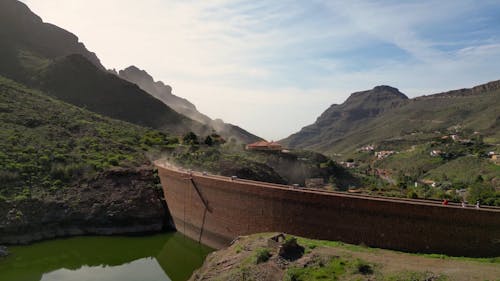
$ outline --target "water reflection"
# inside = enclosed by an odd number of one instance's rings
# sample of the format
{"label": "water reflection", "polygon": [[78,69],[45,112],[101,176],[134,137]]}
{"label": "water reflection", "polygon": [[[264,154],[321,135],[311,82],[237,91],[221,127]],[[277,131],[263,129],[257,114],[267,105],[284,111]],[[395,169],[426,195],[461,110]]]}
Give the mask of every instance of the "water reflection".
{"label": "water reflection", "polygon": [[71,270],[63,268],[52,272],[46,273],[42,276],[42,281],[57,281],[61,280],[68,281],[92,280],[99,281],[112,281],[116,280],[131,281],[135,281],[140,280],[145,281],[170,280],[156,259],[152,258],[143,258],[129,263],[117,266],[83,266],[75,270]]}
{"label": "water reflection", "polygon": [[201,265],[205,257],[211,250],[178,233],[169,233],[145,237],[80,237],[56,240],[38,243],[29,246],[11,247],[12,255],[5,259],[0,259],[0,281],[35,281],[76,280],[80,281],[101,280],[107,281],[122,280],[169,280],[176,281],[187,280],[193,271]]}

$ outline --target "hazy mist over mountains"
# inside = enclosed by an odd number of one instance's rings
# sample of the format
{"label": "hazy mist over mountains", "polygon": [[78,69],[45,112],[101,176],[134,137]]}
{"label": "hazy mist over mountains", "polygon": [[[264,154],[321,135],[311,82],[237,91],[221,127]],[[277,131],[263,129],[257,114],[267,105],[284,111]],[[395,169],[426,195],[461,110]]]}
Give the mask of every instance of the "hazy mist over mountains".
{"label": "hazy mist over mountains", "polygon": [[227,139],[233,138],[239,142],[246,143],[250,143],[262,139],[235,125],[225,123],[219,119],[213,120],[209,117],[199,112],[193,104],[186,99],[177,96],[172,93],[172,87],[163,83],[162,81],[154,81],[153,77],[145,71],[133,66],[127,68],[118,72],[118,75],[125,80],[137,84],[140,88],[154,96],[179,113],[184,115],[196,121],[206,125],[212,128]]}

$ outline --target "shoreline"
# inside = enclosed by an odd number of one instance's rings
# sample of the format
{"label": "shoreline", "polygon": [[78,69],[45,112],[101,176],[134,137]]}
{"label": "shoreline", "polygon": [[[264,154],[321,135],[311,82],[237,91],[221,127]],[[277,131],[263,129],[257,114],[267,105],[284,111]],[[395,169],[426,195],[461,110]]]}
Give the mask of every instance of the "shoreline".
{"label": "shoreline", "polygon": [[42,230],[30,233],[9,235],[0,237],[0,245],[11,246],[22,246],[44,241],[66,238],[81,236],[121,236],[144,236],[174,231],[176,230],[167,225],[160,223],[155,224],[139,225],[108,227],[84,226],[75,226],[55,228]]}

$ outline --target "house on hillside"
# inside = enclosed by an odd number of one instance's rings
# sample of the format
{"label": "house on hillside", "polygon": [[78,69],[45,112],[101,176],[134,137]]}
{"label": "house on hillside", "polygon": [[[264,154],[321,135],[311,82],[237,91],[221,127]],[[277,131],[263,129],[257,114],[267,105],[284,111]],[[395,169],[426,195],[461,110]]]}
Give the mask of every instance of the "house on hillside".
{"label": "house on hillside", "polygon": [[365,151],[369,152],[374,151],[375,148],[374,145],[367,145],[362,147],[361,146],[360,151]]}
{"label": "house on hillside", "polygon": [[357,164],[354,162],[342,162],[344,161],[340,162],[340,163],[343,167],[350,168],[356,168]]}
{"label": "house on hillside", "polygon": [[384,159],[391,155],[395,154],[395,151],[379,151],[375,152],[375,155],[379,160]]}
{"label": "house on hillside", "polygon": [[490,151],[488,154],[488,155],[493,162],[496,163],[500,163],[500,154],[493,151]]}
{"label": "house on hillside", "polygon": [[281,151],[283,147],[282,146],[282,145],[278,143],[273,141],[269,142],[265,141],[260,141],[246,145],[246,149],[249,150],[268,151]]}
{"label": "house on hillside", "polygon": [[420,183],[426,185],[428,185],[432,187],[436,187],[438,185],[435,181],[427,179],[424,179],[420,180]]}
{"label": "house on hillside", "polygon": [[430,152],[430,156],[435,157],[440,156],[443,152],[440,150],[433,150]]}

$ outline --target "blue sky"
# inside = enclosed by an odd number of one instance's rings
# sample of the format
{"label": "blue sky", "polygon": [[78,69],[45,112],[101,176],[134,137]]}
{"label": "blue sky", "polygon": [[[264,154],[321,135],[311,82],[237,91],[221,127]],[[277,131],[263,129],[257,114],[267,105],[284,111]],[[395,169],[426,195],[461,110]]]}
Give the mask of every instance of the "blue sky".
{"label": "blue sky", "polygon": [[280,139],[311,123],[332,103],[341,103],[353,92],[372,88],[382,84],[394,86],[410,97],[458,88],[468,87],[500,78],[500,1],[318,1],[240,1],[218,0],[213,1],[119,0],[98,1],[94,0],[23,0],[46,21],[56,24],[78,35],[90,50],[95,51],[106,67],[121,69],[133,64],[147,71],[157,79],[170,84],[177,95],[188,98],[203,112],[214,118],[221,118],[268,139]]}

